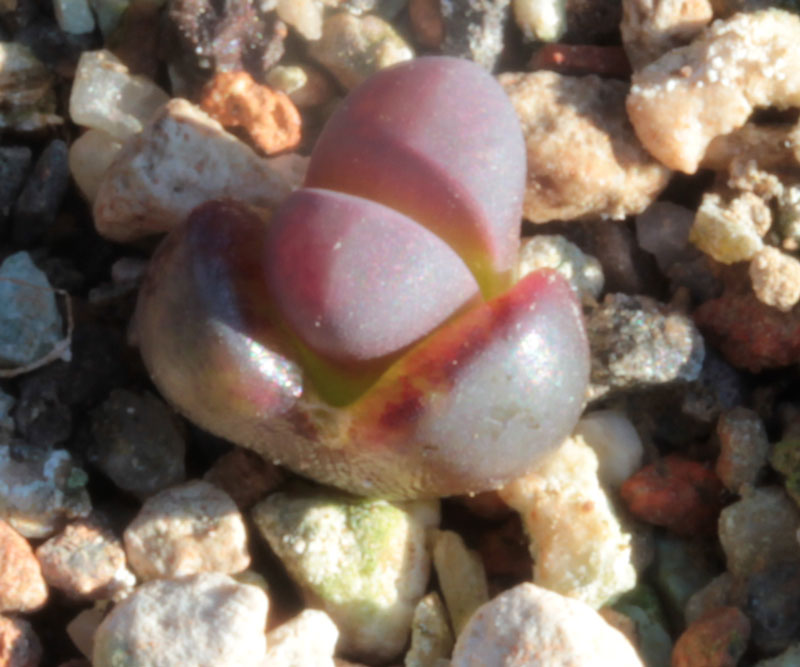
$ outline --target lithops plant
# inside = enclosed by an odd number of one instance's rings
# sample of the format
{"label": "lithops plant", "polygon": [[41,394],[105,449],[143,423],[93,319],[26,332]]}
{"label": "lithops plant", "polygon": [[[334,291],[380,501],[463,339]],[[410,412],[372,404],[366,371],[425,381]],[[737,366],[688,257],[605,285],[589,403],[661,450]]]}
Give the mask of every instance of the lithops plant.
{"label": "lithops plant", "polygon": [[579,305],[568,284],[553,271],[538,271],[515,282],[526,159],[520,126],[505,93],[489,75],[469,61],[429,56],[383,70],[351,93],[327,124],[312,154],[305,187],[293,193],[271,218],[230,200],[205,203],[165,239],[153,260],[139,297],[136,319],[141,352],[156,385],[177,408],[198,425],[318,481],[361,494],[401,498],[441,496],[495,488],[530,469],[571,431],[582,409],[588,377],[588,347]]}

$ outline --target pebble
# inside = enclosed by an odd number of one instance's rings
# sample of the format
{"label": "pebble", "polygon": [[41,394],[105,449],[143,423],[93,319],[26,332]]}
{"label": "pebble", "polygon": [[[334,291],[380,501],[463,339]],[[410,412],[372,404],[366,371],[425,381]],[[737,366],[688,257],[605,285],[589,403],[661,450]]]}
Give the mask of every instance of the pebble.
{"label": "pebble", "polygon": [[185,440],[177,417],[163,401],[148,393],[139,395],[124,389],[115,389],[101,405],[91,412],[91,427],[95,442],[89,452],[89,459],[104,472],[118,487],[143,499],[185,479]]}
{"label": "pebble", "polygon": [[0,146],[0,239],[4,237],[7,230],[7,226],[13,206],[27,178],[28,171],[32,160],[32,150],[26,146]]}
{"label": "pebble", "polygon": [[25,620],[21,618],[4,616],[0,615],[0,664],[6,667],[39,667],[43,652],[41,643],[32,626]]}
{"label": "pebble", "polygon": [[726,203],[718,193],[706,193],[696,214],[689,238],[695,246],[721,263],[728,264],[752,259],[764,246],[762,237],[770,227],[772,220],[771,212],[765,201],[753,193],[745,192]]}
{"label": "pebble", "polygon": [[36,550],[36,555],[41,565],[43,576],[49,585],[62,591],[73,599],[108,599],[134,586],[135,578],[126,566],[125,552],[121,542],[109,531],[90,521],[78,521],[68,525],[65,530],[40,545]]}
{"label": "pebble", "polygon": [[106,132],[120,142],[140,132],[155,112],[169,100],[169,96],[159,87],[144,76],[132,75],[127,67],[109,50],[85,51],[79,60],[69,102],[70,118],[77,124]]}
{"label": "pebble", "polygon": [[322,29],[325,4],[322,0],[277,0],[276,12],[279,18],[294,28],[307,41],[317,41],[322,35]]}
{"label": "pebble", "polygon": [[534,564],[533,582],[544,588],[581,601],[594,608],[599,608],[636,585],[637,573],[634,564],[635,557],[630,529],[621,521],[606,490],[602,487],[598,478],[598,454],[582,438],[574,437],[568,439],[551,455],[531,473],[512,482],[500,491],[501,498],[520,514],[530,541],[529,545]]}
{"label": "pebble", "polygon": [[691,260],[700,253],[689,242],[689,234],[694,221],[695,211],[668,201],[656,201],[635,218],[637,241],[642,249],[654,255],[660,270],[665,273],[677,262]]}
{"label": "pebble", "polygon": [[14,243],[20,246],[30,246],[41,238],[54,223],[69,183],[68,151],[66,143],[59,139],[52,140],[38,158],[28,179],[17,199],[13,210],[12,237]]}
{"label": "pebble", "polygon": [[643,667],[633,647],[623,635],[609,625],[590,607],[583,602],[565,597],[530,583],[523,583],[501,594],[481,607],[473,616],[457,640],[452,659],[452,667],[512,667],[519,664],[528,667],[551,667],[557,665],[573,667],[595,664],[599,655],[603,657],[603,663],[617,667]]}
{"label": "pebble", "polygon": [[218,487],[230,496],[240,510],[248,509],[274,489],[283,481],[285,476],[281,468],[272,463],[267,461],[250,450],[240,447],[236,447],[229,452],[220,457],[204,475],[204,479]]}
{"label": "pebble", "polygon": [[522,32],[527,41],[552,42],[561,38],[567,30],[567,3],[563,0],[513,0],[512,6],[514,19],[517,26]]}
{"label": "pebble", "polygon": [[88,0],[54,0],[53,5],[56,19],[61,29],[66,33],[79,34],[89,33],[93,31],[95,26],[95,21]]}
{"label": "pebble", "polygon": [[722,607],[731,606],[742,607],[744,602],[741,598],[741,588],[740,583],[731,573],[726,571],[713,578],[704,586],[692,594],[685,603],[684,616],[687,625],[691,624],[717,609]]}
{"label": "pebble", "polygon": [[378,71],[395,64],[409,60],[415,56],[413,50],[394,29],[391,25],[379,17],[371,15],[357,17],[345,12],[328,17],[324,22],[322,36],[319,40],[310,44],[309,53],[333,75],[345,89],[350,90]]}
{"label": "pebble", "polygon": [[96,631],[106,615],[108,605],[106,601],[100,603],[96,603],[91,607],[84,609],[75,616],[66,626],[66,633],[72,642],[84,656],[91,659]]}
{"label": "pebble", "polygon": [[335,90],[329,79],[316,68],[306,65],[278,65],[269,72],[266,81],[269,86],[288,95],[290,99],[297,107],[304,108],[316,107],[330,102],[333,98]]}
{"label": "pebble", "polygon": [[61,398],[62,383],[57,373],[46,372],[49,368],[42,372],[36,372],[25,375],[19,384],[19,399],[15,412],[15,420],[18,431],[30,446],[44,450],[51,449],[65,442],[71,436],[73,425],[72,410]]}
{"label": "pebble", "polygon": [[747,491],[739,501],[726,507],[721,513],[719,521],[719,539],[726,557],[727,569],[736,577],[743,578],[783,561],[800,559],[800,545],[795,537],[800,524],[800,514],[797,507],[780,487],[761,487]]}
{"label": "pebble", "polygon": [[699,378],[705,354],[703,338],[690,317],[646,296],[631,296],[623,294],[607,294],[602,303],[589,314],[587,326],[591,352],[591,393],[596,397],[613,390],[628,390],[675,382],[690,382]]}
{"label": "pebble", "polygon": [[622,411],[610,410],[595,410],[584,414],[577,424],[573,432],[573,437],[581,439],[594,450],[598,463],[597,477],[603,486],[616,490],[641,467],[644,453],[644,449],[641,439],[632,422]]}
{"label": "pebble", "polygon": [[264,632],[269,600],[259,588],[240,584],[226,575],[218,573],[205,573],[173,580],[161,580],[145,583],[114,608],[97,629],[92,660],[93,667],[184,667],[190,665],[212,665],[216,667],[259,667],[266,650]]}
{"label": "pebble", "polygon": [[731,365],[755,373],[765,369],[792,365],[800,361],[800,308],[786,313],[763,303],[749,289],[743,292],[729,288],[719,297],[705,302],[694,311],[693,317],[697,325]]}
{"label": "pebble", "polygon": [[3,64],[0,74],[0,89],[3,93],[3,108],[0,112],[0,130],[10,130],[20,132],[28,132],[44,130],[50,126],[63,124],[63,119],[55,114],[56,99],[52,89],[53,77],[43,63],[39,60],[31,49],[23,43],[18,33],[15,41],[0,41],[0,60]]}
{"label": "pebble", "polygon": [[383,662],[397,657],[408,639],[414,609],[425,593],[430,571],[430,556],[425,546],[425,532],[439,522],[438,503],[433,501],[394,503],[382,500],[360,498],[322,489],[301,489],[274,493],[253,508],[252,516],[259,531],[282,562],[308,602],[328,613],[340,631],[339,650],[343,655],[367,662]]}
{"label": "pebble", "polygon": [[469,59],[491,72],[496,66],[503,49],[505,27],[510,17],[510,0],[452,0],[441,3],[441,9],[444,27],[444,39],[441,51],[446,55]]}
{"label": "pebble", "polygon": [[519,279],[538,269],[551,267],[567,279],[575,291],[580,295],[597,299],[602,291],[604,282],[602,266],[596,258],[583,252],[580,248],[562,236],[541,234],[523,239],[520,247],[517,273]]}
{"label": "pebble", "polygon": [[800,560],[795,560],[775,564],[751,575],[747,585],[747,599],[744,610],[752,625],[752,640],[756,647],[766,654],[773,654],[786,649],[800,637]]}
{"label": "pebble", "polygon": [[757,298],[764,303],[784,312],[790,311],[800,300],[800,262],[796,258],[773,247],[765,246],[752,257],[749,267],[749,274],[753,290]]}
{"label": "pebble", "polygon": [[744,407],[737,407],[721,415],[716,427],[716,431],[720,445],[720,453],[715,466],[716,473],[727,489],[737,494],[743,485],[754,485],[766,466],[770,446],[764,425],[756,412]]}
{"label": "pebble", "polygon": [[410,0],[408,7],[409,18],[414,35],[419,44],[428,49],[439,50],[444,40],[444,23],[441,4],[438,0]]}
{"label": "pebble", "polygon": [[101,182],[93,208],[95,224],[101,235],[116,241],[130,241],[146,235],[166,232],[183,221],[192,208],[210,199],[229,197],[245,203],[270,208],[283,200],[291,188],[286,176],[257,155],[245,144],[224,130],[221,125],[195,106],[184,100],[174,98],[160,110],[142,132],[124,145]]}
{"label": "pebble", "polygon": [[667,184],[671,172],[646,152],[635,134],[626,114],[624,102],[629,85],[621,81],[591,76],[567,76],[548,71],[502,73],[498,79],[509,95],[519,117],[526,143],[528,171],[523,207],[524,218],[536,223],[563,220],[587,219],[620,220],[631,214],[638,214],[650,204]]}
{"label": "pebble", "polygon": [[714,348],[707,346],[705,359],[701,373],[698,379],[688,385],[681,401],[681,413],[702,423],[710,425],[715,423],[724,411],[742,405],[745,401],[746,388],[741,374],[734,369],[720,357]]}
{"label": "pebble", "polygon": [[428,594],[419,601],[413,615],[410,646],[404,658],[404,667],[436,667],[437,661],[442,660],[447,661],[452,652],[454,642],[453,633],[450,628],[447,611],[440,597],[435,591]]}
{"label": "pebble", "polygon": [[242,128],[250,138],[253,144],[267,154],[271,154],[291,150],[299,144],[301,136],[301,118],[298,110],[286,94],[255,82],[247,72],[219,72],[211,79],[203,90],[200,106],[203,110],[227,128]]}
{"label": "pebble", "polygon": [[70,173],[87,201],[92,204],[96,198],[100,183],[122,146],[121,142],[111,135],[104,131],[96,129],[89,129],[71,143],[68,158]]}
{"label": "pebble", "polygon": [[[106,42],[114,32],[128,9],[132,5],[132,0],[90,0],[91,7],[96,17],[97,23]],[[133,5],[140,5],[144,3],[133,1]]]}
{"label": "pebble", "polygon": [[454,633],[458,635],[474,611],[489,599],[488,585],[485,571],[479,554],[467,548],[459,534],[453,531],[439,530],[432,539],[433,547],[433,561],[437,577]]}
{"label": "pebble", "polygon": [[604,610],[613,609],[625,615],[633,624],[634,643],[647,667],[670,667],[670,656],[672,649],[672,640],[668,631],[669,624],[655,589],[646,584],[639,584],[636,588],[624,594],[614,603],[613,607],[605,607]]}
{"label": "pebble", "polygon": [[0,592],[0,613],[17,612],[27,613],[38,610],[46,603],[48,596],[48,589],[39,564],[28,541],[4,521],[0,520]]}
{"label": "pebble", "polygon": [[700,665],[712,665],[716,667],[736,667],[747,648],[750,632],[750,623],[747,616],[736,607],[722,607],[689,625],[677,640],[672,655],[671,667],[696,667]]}
{"label": "pebble", "polygon": [[45,538],[57,531],[66,519],[76,519],[88,516],[91,510],[91,503],[85,487],[87,480],[87,474],[74,464],[68,452],[64,450],[41,451],[22,444],[12,447],[0,445],[0,516],[22,535],[29,538]]}
{"label": "pebble", "polygon": [[704,587],[720,573],[716,557],[706,542],[680,538],[668,533],[656,533],[655,546],[655,555],[652,580],[673,627],[684,627],[686,605],[691,596]]}
{"label": "pebble", "polygon": [[339,633],[334,623],[325,612],[314,609],[306,609],[290,620],[269,632],[266,637],[267,647],[266,656],[262,662],[263,667],[334,667],[333,657]]}
{"label": "pebble", "polygon": [[628,509],[636,518],[651,524],[664,527],[678,535],[689,536],[713,534],[716,529],[718,516],[725,500],[724,488],[716,473],[703,463],[690,460],[678,454],[671,454],[646,466],[628,479],[621,487],[620,494]]}
{"label": "pebble", "polygon": [[229,496],[209,482],[195,480],[165,490],[147,499],[137,516],[124,532],[125,548],[131,568],[141,579],[171,578],[207,572],[238,573],[249,567],[250,558],[247,548],[247,535],[242,516]]}

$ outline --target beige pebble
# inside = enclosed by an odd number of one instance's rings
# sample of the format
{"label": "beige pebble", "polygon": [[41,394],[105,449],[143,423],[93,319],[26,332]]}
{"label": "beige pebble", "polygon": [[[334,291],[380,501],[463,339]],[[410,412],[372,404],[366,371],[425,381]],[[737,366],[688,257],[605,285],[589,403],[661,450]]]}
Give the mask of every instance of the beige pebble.
{"label": "beige pebble", "polygon": [[285,175],[277,170],[200,109],[185,100],[173,99],[160,110],[142,132],[126,142],[112,163],[99,187],[93,209],[95,224],[99,233],[107,238],[121,242],[130,241],[143,236],[165,232],[182,222],[194,207],[210,199],[229,197],[252,205],[271,208],[287,196],[291,187]]}
{"label": "beige pebble", "polygon": [[40,545],[36,550],[36,555],[41,565],[43,574],[48,584],[74,598],[86,598],[97,599],[110,598],[123,589],[132,588],[136,577],[127,569],[125,554],[121,541],[108,531],[93,522],[84,520],[70,524],[59,534]]}
{"label": "beige pebble", "polygon": [[759,300],[784,312],[790,311],[800,300],[800,261],[776,248],[765,246],[752,257],[749,267],[749,274],[754,292]]}
{"label": "beige pebble", "polygon": [[452,667],[586,667],[590,665],[612,665],[616,667],[644,667],[633,647],[621,633],[606,623],[591,607],[580,601],[568,598],[530,583],[523,583],[501,594],[481,607],[473,616],[457,640],[452,659]]}
{"label": "beige pebble", "polygon": [[137,516],[124,532],[125,549],[132,569],[143,579],[184,576],[204,572],[218,572],[233,574],[246,569],[250,562],[246,532],[242,517],[233,501],[224,491],[205,481],[196,480],[164,490],[148,499]]}
{"label": "beige pebble", "polygon": [[644,210],[667,184],[670,171],[658,163],[646,152],[635,135],[625,112],[627,85],[622,82],[593,76],[573,77],[546,71],[502,74],[498,79],[509,95],[520,119],[526,140],[528,169],[524,208],[524,217],[533,222],[595,218],[621,219]]}

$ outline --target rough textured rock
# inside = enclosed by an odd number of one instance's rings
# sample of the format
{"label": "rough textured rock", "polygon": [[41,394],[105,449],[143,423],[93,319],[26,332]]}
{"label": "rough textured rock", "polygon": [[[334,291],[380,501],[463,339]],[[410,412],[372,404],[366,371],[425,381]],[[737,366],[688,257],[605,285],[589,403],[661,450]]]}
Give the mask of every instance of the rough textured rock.
{"label": "rough textured rock", "polygon": [[668,182],[670,172],[647,154],[636,137],[626,115],[624,103],[627,87],[625,83],[593,76],[577,77],[559,75],[553,72],[540,72],[502,74],[498,79],[510,96],[520,118],[528,151],[527,187],[524,204],[524,216],[532,222],[594,218],[622,219],[627,215],[639,213],[651,203]]}
{"label": "rough textured rock", "polygon": [[592,609],[584,603],[564,597],[529,583],[523,583],[501,594],[480,608],[473,616],[457,640],[452,659],[452,667],[484,667],[488,665],[499,667],[583,667],[597,663],[598,656],[602,656],[605,664],[621,667],[642,667],[642,663],[633,647],[623,635],[609,625]]}
{"label": "rough textured rock", "polygon": [[282,174],[198,108],[183,99],[173,99],[158,112],[140,134],[130,139],[117,155],[99,187],[93,210],[96,227],[101,234],[115,241],[129,241],[142,236],[165,232],[181,222],[192,208],[210,199],[230,197],[246,203],[269,208],[289,194],[290,185]]}
{"label": "rough textured rock", "polygon": [[137,516],[124,532],[125,549],[131,566],[138,576],[144,579],[179,577],[204,572],[239,573],[250,564],[245,526],[236,506],[227,494],[208,482],[197,480],[164,490],[148,499]]}
{"label": "rough textured rock", "polygon": [[342,653],[367,661],[384,661],[397,656],[407,640],[415,606],[424,593],[430,569],[430,557],[425,547],[425,530],[439,522],[438,504],[431,501],[399,503],[359,498],[325,490],[302,490],[274,493],[253,509],[253,517],[259,530],[279,557],[311,606],[324,609],[336,623],[340,633],[339,648]]}
{"label": "rough textured rock", "polygon": [[339,633],[335,625],[328,615],[321,611],[312,609],[306,609],[290,620],[271,631],[267,635],[267,652],[261,667],[295,666],[300,667],[334,667],[333,657]]}
{"label": "rough textured rock", "polygon": [[48,594],[47,587],[39,564],[29,543],[6,522],[0,519],[0,613],[13,612],[30,612],[41,608],[47,600]]}
{"label": "rough textured rock", "polygon": [[190,664],[199,667],[258,667],[265,653],[265,628],[268,603],[266,595],[257,587],[237,583],[225,574],[207,573],[174,580],[155,581],[144,584],[112,610],[97,629],[92,660],[93,667],[185,667]]}

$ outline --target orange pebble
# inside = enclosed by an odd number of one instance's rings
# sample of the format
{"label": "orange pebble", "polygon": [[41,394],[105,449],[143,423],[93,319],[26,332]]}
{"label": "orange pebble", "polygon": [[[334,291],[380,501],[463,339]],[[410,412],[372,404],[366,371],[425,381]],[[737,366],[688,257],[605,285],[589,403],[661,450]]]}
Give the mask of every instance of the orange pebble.
{"label": "orange pebble", "polygon": [[631,512],[638,518],[648,523],[664,527],[680,535],[694,535],[715,532],[718,515],[723,505],[725,489],[713,470],[704,464],[675,455],[671,455],[643,468],[624,483],[619,492]]}
{"label": "orange pebble", "polygon": [[249,74],[243,71],[221,72],[215,75],[204,88],[200,103],[201,108],[226,127],[241,127],[246,131],[256,146],[269,155],[295,148],[300,142],[302,121],[298,110],[286,94],[255,82]]}
{"label": "orange pebble", "polygon": [[743,612],[735,607],[720,607],[691,624],[687,628],[677,641],[674,647],[671,659],[671,667],[735,667],[746,649],[750,633],[750,622]]}

